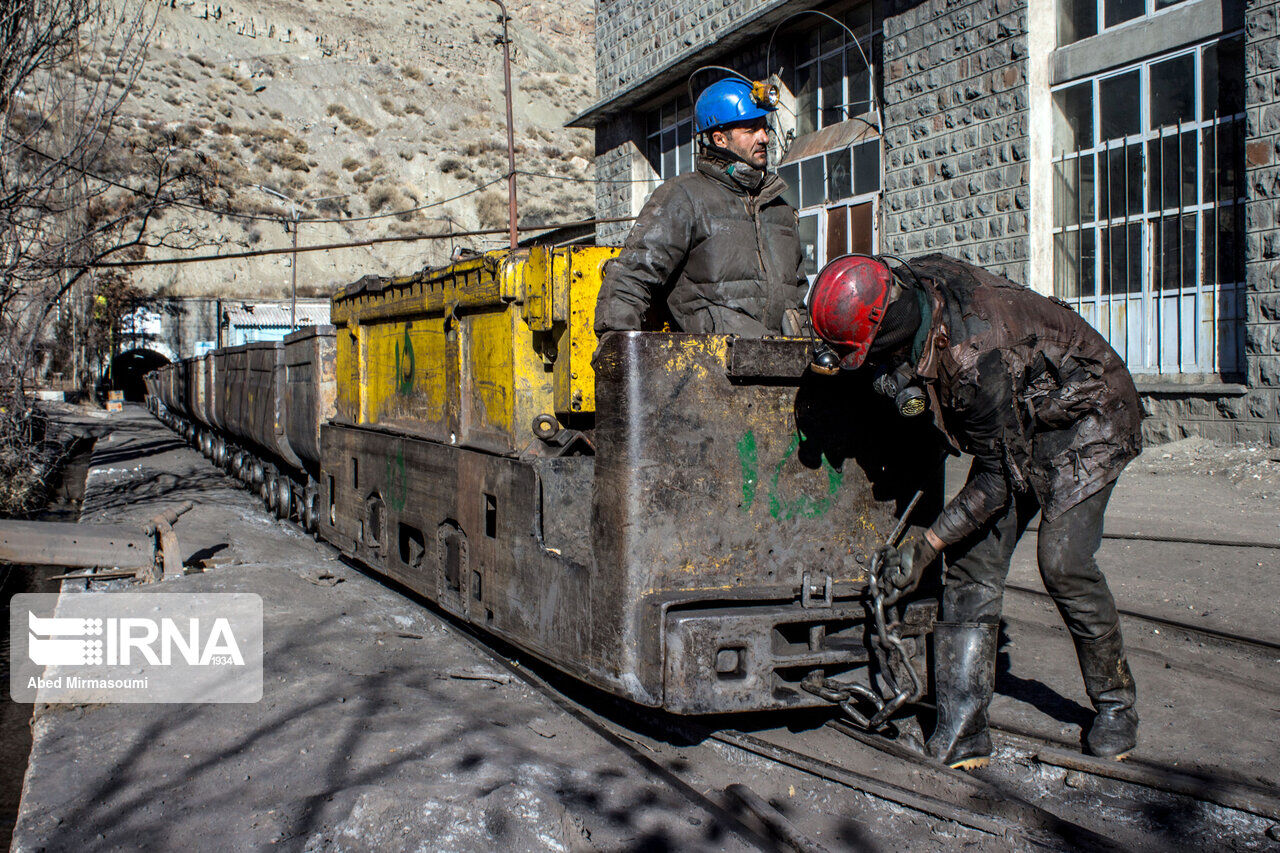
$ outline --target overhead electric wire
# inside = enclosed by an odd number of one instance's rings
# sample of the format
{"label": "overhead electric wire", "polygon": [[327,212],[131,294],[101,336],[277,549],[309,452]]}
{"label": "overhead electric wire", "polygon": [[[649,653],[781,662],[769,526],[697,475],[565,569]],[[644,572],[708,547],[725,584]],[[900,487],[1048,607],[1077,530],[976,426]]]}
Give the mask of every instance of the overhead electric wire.
{"label": "overhead electric wire", "polygon": [[[494,184],[507,179],[507,175],[503,174],[483,184],[453,196],[405,209],[356,217],[312,218],[298,218],[299,222],[317,224],[335,224],[365,221],[406,215],[439,206],[479,192]],[[162,204],[223,216],[254,221],[281,222],[286,217],[250,213],[199,205],[175,199],[164,200]],[[125,184],[71,163],[66,163],[68,168],[92,179],[137,195],[150,195],[147,191]],[[61,159],[18,140],[8,139],[13,143],[34,154],[52,161]],[[355,194],[350,192],[343,197]]]}
{"label": "overhead electric wire", "polygon": [[603,179],[579,177],[568,175],[563,175],[517,170],[516,174],[525,176],[582,183],[634,184],[643,184],[654,183],[656,179]]}
{"label": "overhead electric wire", "polygon": [[[418,234],[381,237],[349,242],[257,250],[222,254],[119,261],[98,261],[89,265],[98,268],[126,268],[220,261],[286,254],[293,254],[351,248],[360,248],[384,243],[407,242],[505,234],[510,230],[506,227],[435,234]],[[550,231],[566,228],[633,221],[636,217],[612,217],[587,219],[568,222],[541,225],[517,226],[517,231],[529,232],[538,231]]]}

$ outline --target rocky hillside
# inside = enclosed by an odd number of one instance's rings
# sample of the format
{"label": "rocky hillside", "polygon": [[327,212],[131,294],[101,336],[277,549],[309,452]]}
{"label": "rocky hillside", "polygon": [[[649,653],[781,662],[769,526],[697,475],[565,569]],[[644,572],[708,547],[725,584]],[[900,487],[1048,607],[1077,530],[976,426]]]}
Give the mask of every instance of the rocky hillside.
{"label": "rocky hillside", "polygon": [[[240,219],[190,211],[190,223],[228,252],[289,245],[289,235],[276,219],[290,216],[290,205],[265,190],[297,200],[303,219],[357,220],[302,224],[299,244],[338,242],[393,235],[506,226],[506,183],[501,180],[475,192],[506,173],[506,153],[501,52],[496,4],[458,0],[409,0],[403,4],[357,0],[236,0],[232,3],[164,0],[136,91],[126,106],[128,125],[178,130],[185,144],[205,152],[216,163],[233,209],[264,219]],[[518,0],[510,3],[518,169],[561,178],[519,177],[521,223],[554,222],[587,217],[593,209],[591,133],[563,128],[564,121],[587,105],[595,92],[592,0],[569,0],[556,4]],[[172,295],[281,296],[289,288],[289,255],[257,259],[139,269],[133,279],[144,290]],[[300,255],[299,291],[319,295],[368,273],[404,272],[444,260],[452,249],[447,239]],[[504,245],[502,237],[457,241],[478,248]],[[361,220],[425,205],[425,210]]]}

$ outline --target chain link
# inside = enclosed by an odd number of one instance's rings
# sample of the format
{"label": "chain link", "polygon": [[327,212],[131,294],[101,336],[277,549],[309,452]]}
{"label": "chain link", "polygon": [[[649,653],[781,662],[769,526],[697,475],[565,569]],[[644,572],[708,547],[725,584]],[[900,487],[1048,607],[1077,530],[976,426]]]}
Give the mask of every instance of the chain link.
{"label": "chain link", "polygon": [[[917,701],[923,696],[924,686],[913,664],[914,648],[910,649],[900,633],[901,624],[899,608],[885,604],[885,583],[881,553],[877,552],[872,558],[868,571],[868,588],[874,626],[871,643],[889,697],[885,698],[867,685],[841,682],[823,677],[820,670],[814,670],[800,684],[804,690],[840,707],[843,713],[859,727],[875,732],[885,728],[893,714],[906,704]],[[888,540],[887,545],[895,546],[905,529],[907,520],[923,493],[917,491],[903,513]],[[855,704],[860,699],[876,709],[869,718]],[[899,673],[905,669],[908,685],[900,684]]]}

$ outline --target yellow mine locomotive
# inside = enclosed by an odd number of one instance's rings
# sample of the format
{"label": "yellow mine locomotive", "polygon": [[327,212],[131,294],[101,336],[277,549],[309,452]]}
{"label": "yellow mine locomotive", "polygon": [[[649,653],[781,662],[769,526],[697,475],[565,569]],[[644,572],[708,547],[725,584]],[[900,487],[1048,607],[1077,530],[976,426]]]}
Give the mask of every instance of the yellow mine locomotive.
{"label": "yellow mine locomotive", "polygon": [[926,503],[939,500],[936,444],[926,430],[874,411],[885,404],[859,377],[820,377],[808,372],[808,340],[642,332],[610,333],[598,341],[592,329],[597,292],[614,248],[538,248],[490,253],[404,277],[366,277],[334,295],[331,327],[303,329],[283,341],[229,348],[162,368],[147,377],[154,410],[216,461],[257,489],[278,515],[294,517],[343,552],[436,602],[441,608],[599,688],[641,704],[687,714],[823,705],[856,684],[884,691],[884,669],[908,666],[924,679],[923,639],[933,624],[932,604],[909,605],[891,627],[911,653],[895,663],[877,653],[867,589],[867,565],[915,491],[925,485]]}

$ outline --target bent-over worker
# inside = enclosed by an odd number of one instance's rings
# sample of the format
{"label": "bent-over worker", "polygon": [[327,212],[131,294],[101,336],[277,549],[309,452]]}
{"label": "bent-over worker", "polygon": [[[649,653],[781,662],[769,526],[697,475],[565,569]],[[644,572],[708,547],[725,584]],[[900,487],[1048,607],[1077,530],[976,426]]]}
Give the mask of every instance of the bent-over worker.
{"label": "bent-over worker", "polygon": [[877,389],[897,398],[903,411],[931,408],[935,423],[954,446],[974,455],[967,482],[920,537],[880,551],[895,600],[916,587],[924,570],[943,553],[945,568],[940,620],[934,633],[937,724],[925,747],[929,755],[956,768],[986,764],[991,751],[987,722],[1005,580],[1016,543],[1036,513],[1041,512],[1037,551],[1040,574],[1071,634],[1087,692],[1097,713],[1083,740],[1089,753],[1120,760],[1136,745],[1135,685],[1126,660],[1113,596],[1095,561],[1108,500],[1123,468],[1140,452],[1142,409],[1129,371],[1107,341],[1069,306],[962,261],[935,253],[892,268],[876,257],[846,256],[829,263],[817,276],[810,302],[814,329],[847,370],[867,364],[880,371]]}
{"label": "bent-over worker", "polygon": [[768,116],[776,107],[763,98],[753,100],[753,85],[741,79],[727,78],[706,87],[695,103],[695,127],[701,147],[693,172],[671,178],[656,189],[645,204],[619,256],[608,265],[597,302],[595,324],[597,334],[612,330],[638,330],[653,300],[665,299],[676,331],[705,334],[718,333],[757,337],[782,331],[784,311],[800,307],[807,287],[795,210],[781,197],[787,184],[767,168]]}

